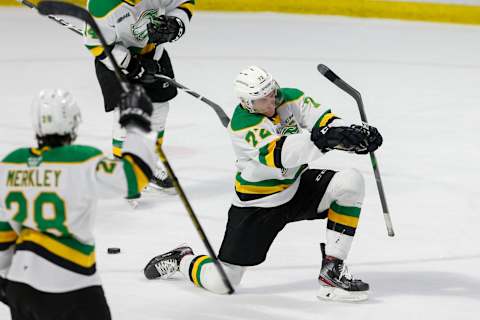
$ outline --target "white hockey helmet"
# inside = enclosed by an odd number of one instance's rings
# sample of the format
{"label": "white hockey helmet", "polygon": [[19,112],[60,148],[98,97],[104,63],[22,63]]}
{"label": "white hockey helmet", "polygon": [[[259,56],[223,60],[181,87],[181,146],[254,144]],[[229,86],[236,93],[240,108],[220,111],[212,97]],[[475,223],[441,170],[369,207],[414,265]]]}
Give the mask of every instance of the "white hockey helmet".
{"label": "white hockey helmet", "polygon": [[41,139],[46,136],[52,135],[67,136],[70,138],[70,142],[73,142],[77,136],[77,130],[81,120],[81,113],[79,108],[73,98],[72,94],[67,91],[60,89],[47,89],[41,91],[32,103],[32,117],[33,126],[37,139]]}
{"label": "white hockey helmet", "polygon": [[243,107],[252,113],[256,112],[253,105],[253,101],[268,96],[274,90],[279,88],[277,82],[273,79],[272,75],[265,70],[257,66],[249,66],[238,74],[234,82],[234,90],[236,95],[240,100]]}

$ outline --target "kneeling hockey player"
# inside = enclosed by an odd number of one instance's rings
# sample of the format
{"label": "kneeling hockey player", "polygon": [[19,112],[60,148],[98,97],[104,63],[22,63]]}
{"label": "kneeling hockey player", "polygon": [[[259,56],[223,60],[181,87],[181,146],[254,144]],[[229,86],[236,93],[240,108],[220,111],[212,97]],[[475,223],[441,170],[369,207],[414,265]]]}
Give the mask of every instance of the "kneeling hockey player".
{"label": "kneeling hockey player", "polygon": [[[240,72],[234,83],[235,91],[240,103],[236,108],[228,129],[237,159],[237,172],[235,182],[235,196],[229,211],[225,234],[219,253],[219,258],[233,286],[238,285],[247,267],[262,264],[275,237],[288,223],[305,220],[327,219],[326,246],[321,246],[323,259],[319,275],[320,288],[317,297],[332,300],[358,301],[367,299],[369,287],[367,283],[353,278],[348,272],[344,262],[349,252],[358,223],[364,194],[364,179],[356,169],[348,169],[340,171],[309,169],[307,163],[319,158],[328,151],[337,150],[359,154],[366,154],[377,149],[382,143],[382,136],[375,128],[366,124],[351,124],[339,118],[299,90],[291,88],[280,88],[270,73],[253,65]],[[204,255],[194,256],[190,247],[185,246],[156,257],[149,262],[144,271],[147,278],[167,278],[178,270],[196,285],[216,293],[224,293],[228,291],[209,257]]]}

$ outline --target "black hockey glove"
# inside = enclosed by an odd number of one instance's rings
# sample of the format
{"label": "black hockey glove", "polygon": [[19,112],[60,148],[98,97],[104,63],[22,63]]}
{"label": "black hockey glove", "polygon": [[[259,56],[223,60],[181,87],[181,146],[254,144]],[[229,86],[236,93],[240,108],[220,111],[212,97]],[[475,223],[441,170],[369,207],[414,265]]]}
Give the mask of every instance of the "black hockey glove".
{"label": "black hockey glove", "polygon": [[120,113],[119,123],[123,127],[130,125],[138,127],[147,132],[151,132],[151,123],[150,118],[153,111],[153,105],[142,86],[138,85],[131,85],[130,90],[127,92],[122,94],[119,105]]}
{"label": "black hockey glove", "polygon": [[138,56],[133,56],[127,68],[127,78],[131,80],[135,80],[145,84],[153,83],[157,80],[155,76],[156,74],[160,73],[160,66],[158,61],[149,58]]}
{"label": "black hockey glove", "polygon": [[167,42],[172,42],[177,40],[184,34],[185,30],[184,24],[180,18],[173,16],[168,16],[162,15],[154,18],[147,26],[149,41],[150,43],[161,44]]}
{"label": "black hockey glove", "polygon": [[382,144],[383,140],[377,129],[366,124],[360,125],[352,125],[348,127],[343,126],[339,127],[330,127],[326,126],[322,127],[317,127],[312,130],[311,139],[318,148],[323,152],[327,152],[333,149],[357,153],[358,154],[365,154],[369,152],[374,151]]}
{"label": "black hockey glove", "polygon": [[312,129],[311,135],[311,139],[320,150],[325,153],[333,149],[354,152],[358,148],[364,148],[365,140],[367,136],[364,131],[361,130],[352,126],[348,127],[343,126],[335,127],[324,126],[322,127],[316,127]]}
{"label": "black hockey glove", "polygon": [[383,142],[383,138],[376,128],[364,123],[361,125],[352,125],[351,127],[357,128],[358,130],[362,130],[366,136],[364,144],[355,148],[354,152],[358,154],[366,154],[372,152],[376,150],[381,146]]}

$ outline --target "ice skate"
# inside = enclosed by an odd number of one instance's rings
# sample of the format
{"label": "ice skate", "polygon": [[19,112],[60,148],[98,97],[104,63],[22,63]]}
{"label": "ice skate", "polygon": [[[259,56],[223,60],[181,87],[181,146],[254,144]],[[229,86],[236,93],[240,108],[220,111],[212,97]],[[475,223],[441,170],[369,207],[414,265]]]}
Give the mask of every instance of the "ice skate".
{"label": "ice skate", "polygon": [[358,279],[354,279],[348,271],[347,267],[342,260],[334,257],[323,255],[323,247],[322,249],[323,258],[319,278],[320,287],[316,296],[320,299],[335,301],[343,301],[350,302],[363,301],[368,299],[369,284]]}
{"label": "ice skate", "polygon": [[187,246],[180,246],[166,253],[157,256],[150,260],[144,269],[144,273],[147,279],[168,279],[178,271],[179,271],[180,262],[183,257],[187,255],[193,255],[193,252],[191,248]]}
{"label": "ice skate", "polygon": [[171,179],[168,175],[166,171],[162,170],[161,168],[157,168],[154,174],[149,183],[148,187],[151,189],[159,190],[168,194],[176,194],[176,192]]}

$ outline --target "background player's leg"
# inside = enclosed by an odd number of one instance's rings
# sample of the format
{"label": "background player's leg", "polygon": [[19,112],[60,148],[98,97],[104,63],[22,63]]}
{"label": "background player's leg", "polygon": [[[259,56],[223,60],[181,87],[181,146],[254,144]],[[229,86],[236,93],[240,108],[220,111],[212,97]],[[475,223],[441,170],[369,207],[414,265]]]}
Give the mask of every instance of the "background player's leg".
{"label": "background player's leg", "polygon": [[[151,119],[152,127],[152,131],[157,132],[158,143],[162,146],[165,132],[166,122],[169,110],[169,101],[166,102],[157,102],[153,103],[153,111]],[[150,185],[155,188],[170,192],[174,192],[173,183],[164,169],[162,164],[160,160],[157,163],[153,178]]]}
{"label": "background player's leg", "polygon": [[121,127],[118,120],[119,118],[119,112],[118,108],[114,108],[116,109],[112,112],[113,114],[112,135],[112,153],[114,157],[120,158],[122,154],[123,141],[124,141],[126,134],[126,133],[125,129]]}

